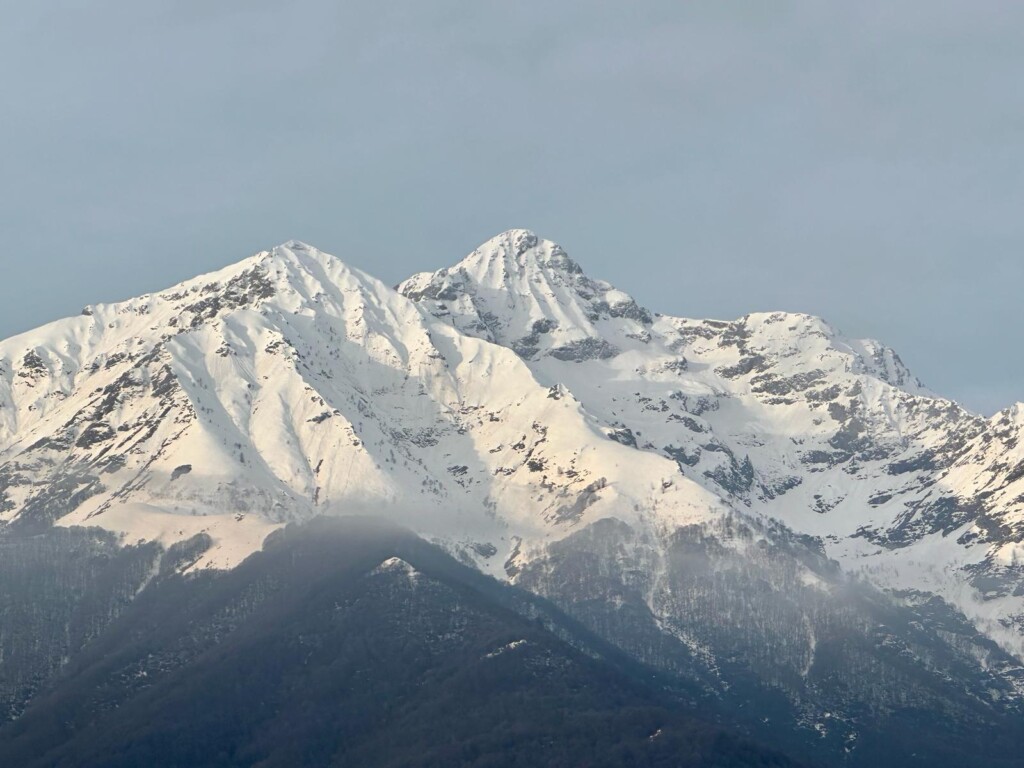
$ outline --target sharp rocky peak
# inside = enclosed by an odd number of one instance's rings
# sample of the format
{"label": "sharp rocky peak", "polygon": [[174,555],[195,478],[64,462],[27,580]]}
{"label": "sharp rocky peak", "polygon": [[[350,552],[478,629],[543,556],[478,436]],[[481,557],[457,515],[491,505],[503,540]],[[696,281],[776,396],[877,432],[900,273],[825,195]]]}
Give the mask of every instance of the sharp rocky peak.
{"label": "sharp rocky peak", "polygon": [[1018,402],[994,414],[991,420],[1005,426],[1010,426],[1024,431],[1024,402]]}
{"label": "sharp rocky peak", "polygon": [[487,282],[493,285],[500,281],[508,281],[512,276],[535,270],[571,276],[583,276],[583,271],[577,263],[573,261],[559,244],[542,238],[532,231],[524,229],[511,229],[489,240],[464,259],[456,268],[465,270],[482,282]]}
{"label": "sharp rocky peak", "polygon": [[511,229],[485,242],[453,267],[417,274],[397,287],[410,298],[452,300],[462,293],[475,293],[488,290],[509,290],[515,293],[526,283],[553,282],[560,284],[593,283],[559,244],[539,237],[536,233],[525,229]]}
{"label": "sharp rocky peak", "polygon": [[589,278],[561,246],[526,229],[512,229],[486,242],[453,267],[416,275],[398,286],[398,290],[433,315],[451,323],[462,332],[511,347],[525,358],[544,354],[567,355],[573,359],[614,355],[618,336],[635,335],[652,322],[652,315],[629,296],[606,282]]}

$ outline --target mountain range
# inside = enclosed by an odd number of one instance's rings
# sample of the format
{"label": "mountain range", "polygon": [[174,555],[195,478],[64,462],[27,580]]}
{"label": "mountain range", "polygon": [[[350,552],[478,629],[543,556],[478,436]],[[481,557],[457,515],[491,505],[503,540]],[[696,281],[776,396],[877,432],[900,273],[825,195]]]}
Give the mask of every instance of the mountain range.
{"label": "mountain range", "polygon": [[[1024,404],[984,418],[928,390],[885,344],[845,337],[820,318],[784,312],[756,313],[730,322],[662,316],[585,272],[561,247],[526,230],[511,230],[485,243],[455,266],[414,276],[394,288],[308,245],[294,241],[158,293],[102,306],[0,342],[0,515],[8,583],[44,583],[53,610],[4,597],[5,626],[16,620],[54,637],[34,656],[26,632],[0,631],[0,698],[14,729],[27,722],[55,680],[87,673],[90,652],[154,595],[256,567],[263,544],[324,518],[360,516],[403,526],[469,569],[552,606],[548,630],[579,652],[589,632],[679,705],[800,758],[825,765],[1019,765],[1024,741]],[[666,276],[690,291],[683,267]],[[69,552],[86,557],[46,568]],[[71,581],[74,600],[54,597]]]}

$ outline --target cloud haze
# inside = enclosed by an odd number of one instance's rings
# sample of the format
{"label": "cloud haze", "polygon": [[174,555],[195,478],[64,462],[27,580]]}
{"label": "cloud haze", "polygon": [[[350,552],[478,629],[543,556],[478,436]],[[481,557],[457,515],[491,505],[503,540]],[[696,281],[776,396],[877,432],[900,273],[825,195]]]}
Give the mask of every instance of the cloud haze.
{"label": "cloud haze", "polygon": [[562,243],[592,276],[606,278],[656,310],[690,316],[734,317],[754,310],[785,309],[821,314],[851,335],[879,337],[896,348],[929,386],[986,412],[1024,397],[1024,358],[1019,294],[1024,281],[1024,90],[1024,3],[935,0],[902,2],[594,2],[334,2],[55,0],[7,5],[0,31],[0,92],[7,111],[0,123],[1,337],[76,311],[85,303],[123,298],[165,286],[291,238],[303,239],[393,283],[413,272],[445,266],[500,230],[523,225]]}

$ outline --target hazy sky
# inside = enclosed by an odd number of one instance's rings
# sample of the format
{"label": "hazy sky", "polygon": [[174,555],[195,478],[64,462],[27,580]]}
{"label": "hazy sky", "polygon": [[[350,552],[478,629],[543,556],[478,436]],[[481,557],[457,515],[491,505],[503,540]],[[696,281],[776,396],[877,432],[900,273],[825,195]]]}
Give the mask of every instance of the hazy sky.
{"label": "hazy sky", "polygon": [[450,265],[486,238],[512,227],[527,227],[562,243],[591,276],[609,280],[654,310],[689,316],[735,317],[751,311],[781,309],[821,314],[850,335],[878,337],[896,348],[927,385],[984,412],[1024,398],[1024,3],[977,0],[775,0],[680,2],[378,0],[374,2],[211,0],[0,0],[0,338],[76,311],[84,304],[119,299],[158,289],[292,238],[304,240],[392,283],[413,272]]}

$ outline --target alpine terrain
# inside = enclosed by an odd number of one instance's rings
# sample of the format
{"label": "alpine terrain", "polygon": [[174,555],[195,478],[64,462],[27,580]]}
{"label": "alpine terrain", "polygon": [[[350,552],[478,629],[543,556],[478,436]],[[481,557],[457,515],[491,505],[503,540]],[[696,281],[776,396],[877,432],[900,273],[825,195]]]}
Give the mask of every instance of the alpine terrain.
{"label": "alpine terrain", "polygon": [[[160,700],[179,713],[200,679],[218,679],[255,654],[307,653],[321,665],[327,641],[349,660],[363,652],[326,617],[335,603],[343,626],[371,626],[388,638],[402,622],[458,644],[433,649],[439,669],[509,649],[502,663],[522,652],[527,670],[558,668],[563,706],[584,708],[604,724],[620,716],[594,704],[612,695],[634,710],[635,752],[658,765],[646,725],[703,719],[813,764],[843,766],[1023,766],[1024,735],[1024,403],[985,419],[926,389],[888,346],[845,337],[820,318],[781,312],[752,314],[730,322],[658,315],[607,283],[590,278],[557,244],[514,229],[487,242],[454,266],[413,276],[395,289],[313,247],[294,241],[161,292],[84,309],[82,314],[0,342],[0,717],[0,737],[22,758],[48,743],[55,766],[72,754],[159,754],[173,738],[173,722],[133,753],[124,738]],[[313,547],[300,532],[342,515],[401,525],[430,543],[401,534],[402,545],[353,547],[357,528],[325,528],[315,562],[339,558],[344,582],[313,599],[322,572],[309,573],[310,632],[279,638],[274,617],[301,623],[274,595],[296,595],[303,574],[281,572],[284,546]],[[305,765],[255,732],[256,716],[231,731],[241,755]],[[365,764],[376,742],[368,735],[308,764]],[[403,679],[412,687],[433,679],[448,696],[473,687],[410,663]],[[292,707],[300,671],[287,668],[270,681],[281,708]],[[415,593],[434,608],[408,620],[408,594],[395,603],[396,584],[426,584]],[[744,741],[730,741],[713,765],[754,754]],[[351,679],[375,680],[379,668],[359,660]],[[407,724],[422,699],[386,716]],[[468,611],[457,633],[439,618]],[[184,604],[197,612],[193,626],[181,618]],[[198,764],[183,746],[179,764]],[[534,722],[522,732],[543,742]]]}

